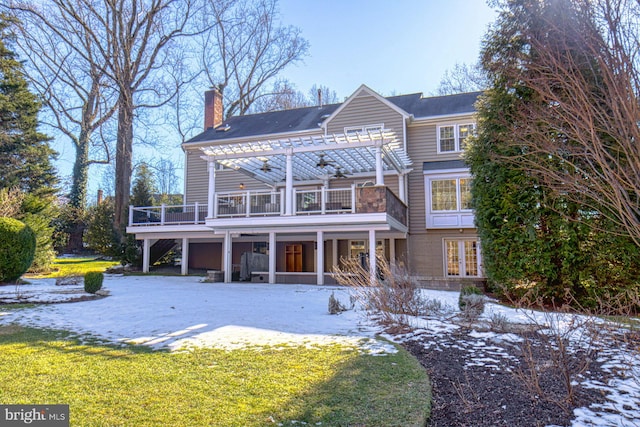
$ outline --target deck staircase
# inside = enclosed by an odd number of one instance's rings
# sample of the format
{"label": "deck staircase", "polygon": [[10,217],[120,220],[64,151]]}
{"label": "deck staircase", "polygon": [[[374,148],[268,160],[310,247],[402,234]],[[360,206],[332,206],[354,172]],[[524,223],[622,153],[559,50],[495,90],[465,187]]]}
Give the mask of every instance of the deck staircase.
{"label": "deck staircase", "polygon": [[152,265],[154,264],[170,251],[174,249],[177,245],[176,240],[172,239],[160,239],[155,242],[150,248],[150,253],[149,264]]}

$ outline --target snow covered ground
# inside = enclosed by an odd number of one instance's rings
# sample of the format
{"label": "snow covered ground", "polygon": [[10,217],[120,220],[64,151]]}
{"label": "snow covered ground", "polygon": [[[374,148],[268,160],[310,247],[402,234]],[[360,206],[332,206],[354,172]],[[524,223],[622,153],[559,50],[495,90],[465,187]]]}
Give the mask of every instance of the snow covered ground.
{"label": "snow covered ground", "polygon": [[[112,342],[144,344],[155,348],[164,347],[176,350],[191,346],[207,346],[225,349],[267,346],[305,345],[313,347],[329,343],[343,343],[373,354],[383,354],[396,351],[394,347],[376,337],[382,332],[381,328],[371,323],[360,310],[349,310],[338,315],[328,314],[328,300],[332,292],[346,306],[350,305],[349,289],[331,286],[204,283],[197,277],[120,276],[105,276],[104,289],[110,293],[107,298],[64,304],[57,303],[85,295],[81,285],[56,286],[54,279],[31,280],[31,284],[0,287],[0,302],[17,298],[22,302],[48,302],[34,307],[15,310],[0,310],[0,324],[15,323],[30,326],[69,330],[79,334],[88,334]],[[614,346],[599,352],[599,359],[611,375],[608,379],[585,381],[585,386],[598,388],[607,398],[607,403],[574,410],[573,426],[640,426],[640,362],[637,347],[633,353],[629,348]],[[424,291],[425,298],[439,301],[446,308],[440,315],[410,319],[414,331],[402,336],[383,336],[397,342],[420,335],[433,337],[429,344],[437,349],[438,339],[461,327],[453,320],[459,293],[442,291]],[[474,354],[470,363],[492,366],[497,359],[511,357],[498,342],[518,343],[521,338],[517,334],[479,331],[470,335],[473,341],[458,344]],[[543,324],[550,321],[559,329],[573,330],[577,318],[565,315],[550,316],[489,303],[482,318],[487,321],[501,317],[512,323],[530,323]],[[583,335],[575,332],[571,337],[576,347],[583,344]]]}

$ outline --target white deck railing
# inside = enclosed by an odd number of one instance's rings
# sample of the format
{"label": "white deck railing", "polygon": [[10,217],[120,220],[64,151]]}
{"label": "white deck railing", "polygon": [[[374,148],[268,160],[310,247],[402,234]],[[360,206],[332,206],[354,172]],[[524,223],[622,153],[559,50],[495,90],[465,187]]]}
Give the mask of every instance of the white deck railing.
{"label": "white deck railing", "polygon": [[207,213],[207,206],[196,203],[189,205],[166,205],[146,207],[136,207],[130,206],[129,213],[129,225],[150,225],[154,224],[161,225],[194,224],[204,224]]}
{"label": "white deck railing", "polygon": [[294,190],[295,198],[294,212],[297,214],[316,214],[339,213],[345,212],[348,213],[355,213],[356,204],[354,187],[345,189],[323,189],[313,190]]}
{"label": "white deck railing", "polygon": [[284,189],[280,192],[243,191],[241,192],[216,193],[214,197],[214,210],[213,217],[217,218],[247,216],[259,216],[284,215],[284,206],[282,202],[284,199]]}
{"label": "white deck railing", "polygon": [[[266,191],[241,191],[218,193],[214,194],[214,202],[212,218],[224,218],[278,216],[285,215],[285,193],[283,188],[280,192]],[[293,215],[316,215],[356,213],[356,186],[350,188],[332,189],[323,188],[310,190],[294,189],[293,194]],[[204,224],[208,216],[207,205],[195,203],[188,205],[137,207],[130,206],[129,215],[129,225],[167,225],[190,224]]]}

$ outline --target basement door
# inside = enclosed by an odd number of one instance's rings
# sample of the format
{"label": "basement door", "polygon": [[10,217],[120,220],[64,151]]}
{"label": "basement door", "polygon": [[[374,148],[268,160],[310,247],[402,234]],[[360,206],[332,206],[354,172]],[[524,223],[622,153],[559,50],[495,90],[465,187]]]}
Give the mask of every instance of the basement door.
{"label": "basement door", "polygon": [[444,240],[445,264],[446,276],[451,277],[481,277],[481,260],[479,242],[475,240]]}
{"label": "basement door", "polygon": [[302,272],[302,244],[289,244],[285,246],[285,252],[286,272]]}

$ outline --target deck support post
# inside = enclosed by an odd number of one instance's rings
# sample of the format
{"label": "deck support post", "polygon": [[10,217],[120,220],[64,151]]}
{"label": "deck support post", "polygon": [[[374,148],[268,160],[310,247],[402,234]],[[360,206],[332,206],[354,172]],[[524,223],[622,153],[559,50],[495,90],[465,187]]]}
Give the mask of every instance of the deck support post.
{"label": "deck support post", "polygon": [[230,283],[232,278],[232,255],[231,251],[232,247],[232,237],[230,231],[226,230],[225,233],[223,243],[223,261],[224,279],[224,283]]}
{"label": "deck support post", "polygon": [[143,273],[149,273],[150,255],[150,239],[144,237],[143,242],[143,266],[142,264]]}
{"label": "deck support post", "polygon": [[182,238],[182,243],[181,248],[182,246],[181,263],[181,275],[188,275],[189,257],[189,239],[187,238]]}
{"label": "deck support post", "polygon": [[324,285],[324,232],[320,230],[321,231],[317,231],[317,238],[316,242],[317,248],[316,253],[316,257],[317,285]]}
{"label": "deck support post", "polygon": [[269,284],[275,284],[276,282],[276,232],[269,232],[269,247],[268,245],[269,251]]}
{"label": "deck support post", "polygon": [[377,248],[376,241],[376,234],[375,229],[369,229],[369,265],[370,281],[371,285],[377,285],[377,267],[376,246]]}

